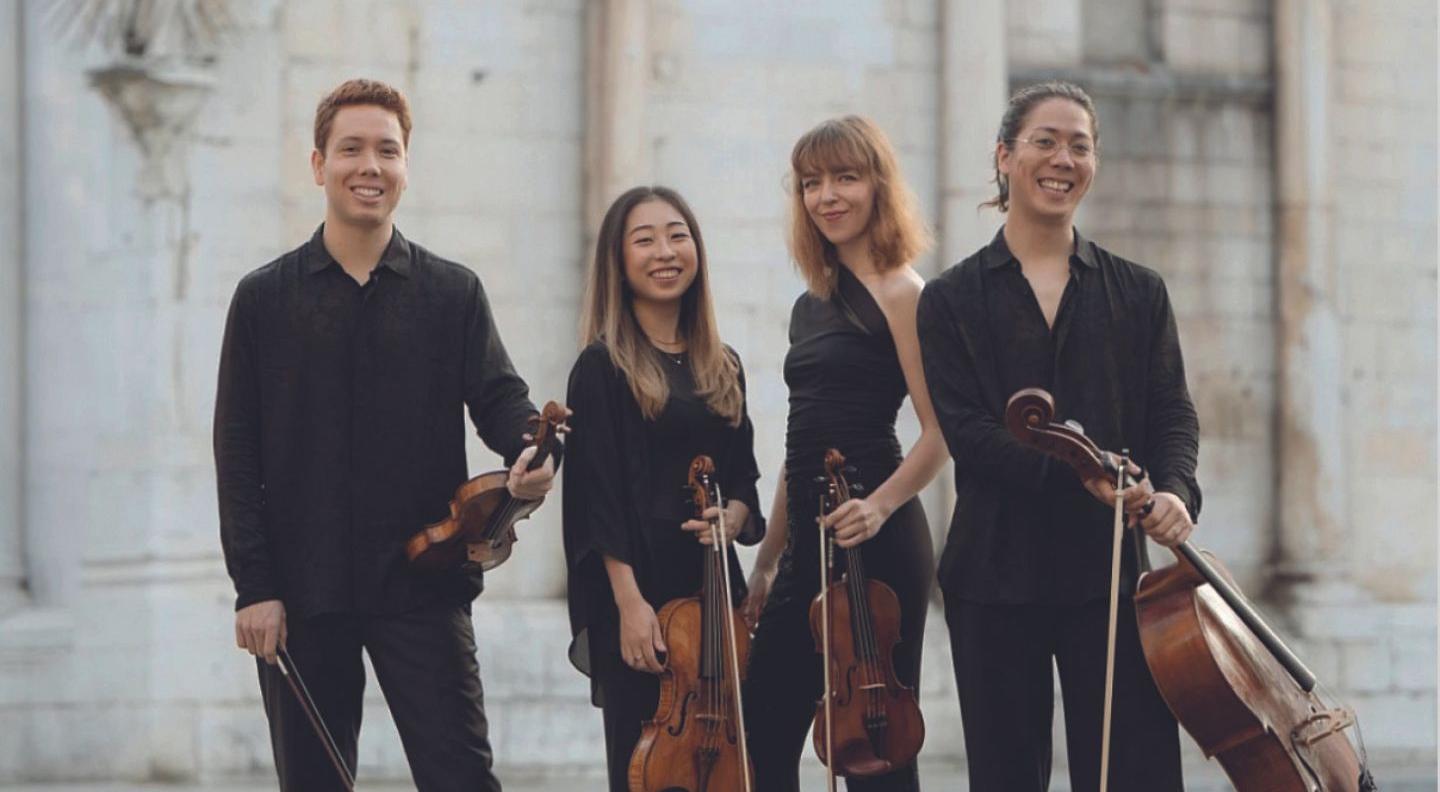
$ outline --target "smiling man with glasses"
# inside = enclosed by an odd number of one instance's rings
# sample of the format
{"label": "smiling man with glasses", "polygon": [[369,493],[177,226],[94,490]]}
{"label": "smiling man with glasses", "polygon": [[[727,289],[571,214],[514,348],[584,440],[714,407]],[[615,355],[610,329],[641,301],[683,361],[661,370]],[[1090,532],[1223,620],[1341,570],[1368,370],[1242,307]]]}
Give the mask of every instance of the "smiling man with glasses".
{"label": "smiling man with glasses", "polygon": [[[1156,493],[1150,502],[1139,485],[1125,490],[1125,507],[1152,539],[1168,547],[1186,539],[1199,510],[1197,418],[1187,389],[1175,318],[1160,275],[1082,238],[1073,225],[1075,212],[1096,176],[1098,128],[1092,101],[1077,85],[1048,83],[1017,91],[1007,110],[995,148],[997,198],[991,203],[1007,214],[1005,225],[990,244],[928,284],[920,300],[917,320],[928,388],[955,466],[956,505],[939,569],[966,740],[970,788],[976,792],[1044,792],[1050,780],[1054,669],[1057,665],[1064,705],[1071,785],[1074,790],[1095,790],[1099,781],[1114,491],[1107,482],[1087,482],[1011,437],[1002,422],[1008,397],[1024,387],[1043,387],[1055,395],[1059,419],[1076,419],[1102,448],[1129,449],[1149,472]],[[1122,566],[1109,789],[1118,792],[1178,792],[1183,789],[1177,727],[1145,664],[1130,600],[1137,569],[1136,549],[1127,542]]]}

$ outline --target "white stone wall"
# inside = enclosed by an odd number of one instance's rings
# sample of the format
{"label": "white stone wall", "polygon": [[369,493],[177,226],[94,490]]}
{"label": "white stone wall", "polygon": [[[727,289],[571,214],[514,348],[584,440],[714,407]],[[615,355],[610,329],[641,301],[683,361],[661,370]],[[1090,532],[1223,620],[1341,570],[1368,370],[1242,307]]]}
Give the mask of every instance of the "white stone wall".
{"label": "white stone wall", "polygon": [[1377,4],[1345,0],[1330,3],[1333,27],[1329,161],[1334,205],[1330,234],[1344,338],[1335,355],[1343,388],[1345,423],[1334,435],[1350,463],[1343,569],[1374,601],[1350,607],[1322,607],[1309,617],[1306,632],[1338,657],[1341,684],[1364,716],[1368,741],[1432,755],[1436,742],[1436,264],[1436,5],[1422,0]]}

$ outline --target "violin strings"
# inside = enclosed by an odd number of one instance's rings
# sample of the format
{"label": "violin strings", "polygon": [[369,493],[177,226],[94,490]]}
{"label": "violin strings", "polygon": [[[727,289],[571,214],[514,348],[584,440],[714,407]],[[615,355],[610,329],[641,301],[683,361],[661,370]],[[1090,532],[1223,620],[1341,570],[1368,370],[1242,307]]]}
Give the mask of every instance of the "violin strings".
{"label": "violin strings", "polygon": [[[868,584],[865,578],[859,545],[847,550],[847,562],[851,578],[849,587],[852,603],[852,611],[856,617],[862,663],[862,678],[868,687],[866,707],[868,717],[878,719],[882,705],[876,685],[880,682],[875,662],[878,655],[877,643],[868,602]],[[841,480],[848,500],[848,483]]]}
{"label": "violin strings", "polygon": [[[862,673],[862,678],[866,685],[872,686],[879,681],[875,676],[874,657],[876,653],[872,621],[870,616],[866,592],[867,588],[858,546],[847,551],[847,560],[852,580],[850,587],[852,602],[852,610],[857,614]],[[866,704],[867,716],[872,718],[877,717],[876,709],[879,705],[875,687],[869,687]]]}

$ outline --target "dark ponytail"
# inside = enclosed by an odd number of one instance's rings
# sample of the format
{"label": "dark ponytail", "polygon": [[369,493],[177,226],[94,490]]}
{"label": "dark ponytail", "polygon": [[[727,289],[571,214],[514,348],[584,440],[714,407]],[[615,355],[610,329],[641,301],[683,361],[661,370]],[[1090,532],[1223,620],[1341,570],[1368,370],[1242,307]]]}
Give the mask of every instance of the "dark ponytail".
{"label": "dark ponytail", "polygon": [[[1085,110],[1091,121],[1093,137],[1098,144],[1099,137],[1098,118],[1091,98],[1082,88],[1072,83],[1061,81],[1048,81],[1021,88],[1011,96],[997,134],[997,142],[1011,148],[1032,109],[1043,101],[1054,98],[1066,99],[1074,102]],[[997,156],[991,155],[995,173],[994,181],[997,186],[997,197],[980,204],[981,207],[996,207],[1002,212],[1007,212],[1009,204],[1009,179],[999,172]]]}

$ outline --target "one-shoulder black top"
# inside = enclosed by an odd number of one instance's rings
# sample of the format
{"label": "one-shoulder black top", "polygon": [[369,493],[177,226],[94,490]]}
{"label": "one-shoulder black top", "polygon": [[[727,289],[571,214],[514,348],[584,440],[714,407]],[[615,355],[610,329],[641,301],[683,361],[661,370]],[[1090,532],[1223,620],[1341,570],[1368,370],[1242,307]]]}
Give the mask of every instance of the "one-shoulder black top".
{"label": "one-shoulder black top", "polygon": [[841,266],[836,290],[828,300],[804,292],[794,305],[790,325],[790,348],[784,361],[784,376],[790,392],[786,445],[787,478],[794,483],[804,483],[823,473],[823,455],[828,448],[838,448],[868,481],[883,482],[903,458],[895,431],[896,416],[908,389],[886,318],[867,288],[848,269]]}
{"label": "one-shoulder black top", "polygon": [[[839,267],[837,287],[828,300],[804,292],[793,306],[790,328],[791,345],[783,369],[790,393],[786,443],[787,545],[770,598],[776,605],[801,597],[807,601],[819,588],[818,566],[812,562],[820,544],[816,524],[826,450],[838,449],[854,471],[846,476],[860,498],[872,493],[898,468],[903,458],[895,429],[897,414],[908,390],[894,341],[884,313],[867,288],[847,268]],[[877,537],[864,545],[867,556],[909,558],[913,549],[899,545],[930,542],[923,514],[918,508],[895,513]],[[906,574],[929,575],[927,570],[906,566]]]}

